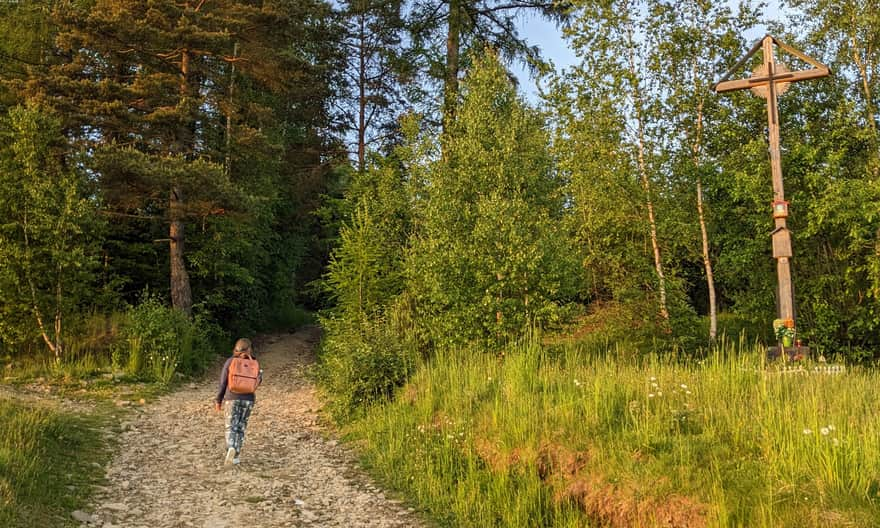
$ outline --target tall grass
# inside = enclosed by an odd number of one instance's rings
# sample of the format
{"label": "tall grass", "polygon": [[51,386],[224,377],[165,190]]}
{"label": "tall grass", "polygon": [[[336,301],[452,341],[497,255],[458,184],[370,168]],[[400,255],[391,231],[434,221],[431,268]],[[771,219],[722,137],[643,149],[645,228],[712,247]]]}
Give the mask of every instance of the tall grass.
{"label": "tall grass", "polygon": [[71,512],[84,504],[93,484],[101,478],[102,468],[109,455],[108,439],[99,437],[97,430],[101,416],[86,417],[64,414],[41,405],[29,405],[0,398],[0,502],[0,526],[23,528],[72,525]]}
{"label": "tall grass", "polygon": [[217,350],[226,349],[228,337],[214,324],[197,314],[192,320],[177,310],[167,306],[155,296],[146,295],[140,304],[125,311],[105,314],[95,313],[88,315],[65,337],[63,351],[58,361],[41,341],[25,343],[0,358],[0,365],[3,381],[16,382],[44,378],[63,384],[79,384],[85,380],[105,376],[169,385],[177,376],[189,376],[200,373],[216,356]]}
{"label": "tall grass", "polygon": [[543,345],[534,341],[514,346],[500,356],[462,351],[440,354],[421,368],[390,404],[375,407],[348,427],[350,436],[362,445],[365,462],[388,484],[406,493],[433,516],[448,526],[734,526],[752,527],[875,526],[880,522],[880,432],[875,410],[880,382],[875,371],[859,369],[831,372],[820,365],[790,366],[765,365],[762,348],[743,342],[724,342],[702,358],[634,355],[613,346]]}

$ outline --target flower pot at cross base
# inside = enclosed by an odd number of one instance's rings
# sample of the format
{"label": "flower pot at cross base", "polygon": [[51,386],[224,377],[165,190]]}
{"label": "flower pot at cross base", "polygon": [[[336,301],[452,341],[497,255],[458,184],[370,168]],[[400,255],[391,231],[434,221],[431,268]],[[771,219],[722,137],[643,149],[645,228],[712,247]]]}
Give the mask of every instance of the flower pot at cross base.
{"label": "flower pot at cross base", "polygon": [[783,336],[782,339],[782,343],[784,347],[791,347],[793,343],[792,342],[792,337],[788,336]]}

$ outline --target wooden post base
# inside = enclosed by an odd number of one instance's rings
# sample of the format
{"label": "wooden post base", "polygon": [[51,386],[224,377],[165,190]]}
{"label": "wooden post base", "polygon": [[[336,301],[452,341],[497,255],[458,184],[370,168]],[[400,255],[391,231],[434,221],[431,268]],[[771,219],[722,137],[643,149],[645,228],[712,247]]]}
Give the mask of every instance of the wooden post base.
{"label": "wooden post base", "polygon": [[767,360],[774,360],[780,358],[783,351],[786,355],[786,359],[790,361],[797,361],[807,359],[810,357],[810,346],[798,346],[786,347],[772,346],[767,348]]}

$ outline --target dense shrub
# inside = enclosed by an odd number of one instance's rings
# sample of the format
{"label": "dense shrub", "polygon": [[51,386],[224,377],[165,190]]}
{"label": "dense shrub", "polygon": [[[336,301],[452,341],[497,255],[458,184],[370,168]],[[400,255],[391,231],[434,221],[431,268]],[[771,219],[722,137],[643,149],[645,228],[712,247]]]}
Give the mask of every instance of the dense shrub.
{"label": "dense shrub", "polygon": [[395,389],[403,385],[414,370],[417,356],[414,347],[400,340],[383,320],[368,321],[360,324],[353,324],[334,319],[322,321],[326,332],[320,351],[319,377],[325,390],[332,394],[331,410],[338,419],[344,419],[377,402],[389,400]]}
{"label": "dense shrub", "polygon": [[129,310],[121,341],[114,346],[113,362],[132,376],[143,377],[167,384],[175,373],[190,375],[201,371],[216,353],[215,343],[222,337],[222,331],[198,314],[192,321],[181,312],[166,305],[155,295],[145,294],[140,303]]}

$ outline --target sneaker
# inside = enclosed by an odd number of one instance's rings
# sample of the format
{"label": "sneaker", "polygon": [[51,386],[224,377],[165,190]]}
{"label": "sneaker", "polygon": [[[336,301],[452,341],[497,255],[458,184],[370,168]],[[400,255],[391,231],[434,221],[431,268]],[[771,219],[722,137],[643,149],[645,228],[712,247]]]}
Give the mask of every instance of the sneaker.
{"label": "sneaker", "polygon": [[236,455],[235,450],[233,447],[229,447],[226,453],[225,457],[224,464],[227,465],[234,463],[234,460]]}
{"label": "sneaker", "polygon": [[232,463],[233,465],[237,465],[240,464],[240,459],[239,457],[235,457],[234,459],[233,457]]}

